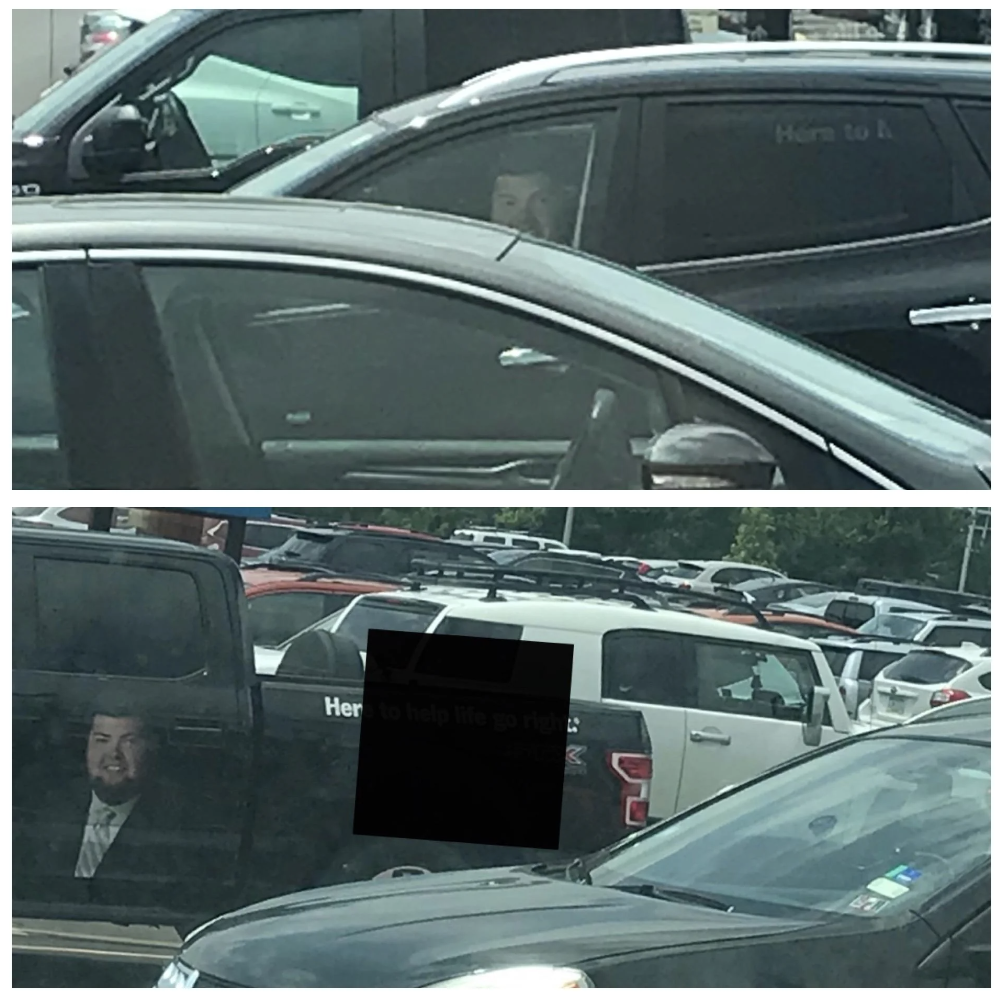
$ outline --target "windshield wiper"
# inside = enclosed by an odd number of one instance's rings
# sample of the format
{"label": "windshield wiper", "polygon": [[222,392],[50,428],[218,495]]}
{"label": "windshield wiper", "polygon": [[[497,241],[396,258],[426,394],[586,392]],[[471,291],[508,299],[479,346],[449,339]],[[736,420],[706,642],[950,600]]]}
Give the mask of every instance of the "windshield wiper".
{"label": "windshield wiper", "polygon": [[622,892],[651,898],[701,906],[729,913],[734,912],[734,907],[723,901],[711,896],[687,889],[662,886],[649,883],[619,885],[611,888]]}

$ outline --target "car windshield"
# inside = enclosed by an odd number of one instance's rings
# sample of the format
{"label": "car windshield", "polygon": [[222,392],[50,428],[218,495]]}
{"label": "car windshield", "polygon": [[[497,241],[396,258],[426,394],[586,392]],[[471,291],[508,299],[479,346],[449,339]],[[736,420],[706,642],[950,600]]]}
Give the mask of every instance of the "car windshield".
{"label": "car windshield", "polygon": [[40,134],[48,136],[79,108],[107,91],[108,100],[114,96],[108,88],[110,84],[146,58],[149,52],[160,47],[187,30],[190,23],[204,16],[205,10],[172,10],[102,52],[101,57],[89,61],[75,73],[41,96],[39,100],[13,121],[13,141],[19,141],[32,134]]}
{"label": "car windshield", "polygon": [[387,598],[365,598],[356,602],[350,607],[319,624],[318,629],[333,630],[336,623],[336,633],[352,640],[362,652],[366,653],[369,629],[424,633],[443,608],[441,604],[426,601],[402,600]]}
{"label": "car windshield", "polygon": [[627,890],[646,885],[703,895],[741,913],[824,918],[835,915],[861,918],[920,906],[927,898],[968,871],[990,861],[990,747],[901,737],[860,738],[749,786],[618,848],[590,870],[593,885]]}
{"label": "car windshield", "polygon": [[879,614],[864,623],[857,628],[858,633],[869,635],[888,637],[910,640],[924,627],[925,621],[897,614]]}

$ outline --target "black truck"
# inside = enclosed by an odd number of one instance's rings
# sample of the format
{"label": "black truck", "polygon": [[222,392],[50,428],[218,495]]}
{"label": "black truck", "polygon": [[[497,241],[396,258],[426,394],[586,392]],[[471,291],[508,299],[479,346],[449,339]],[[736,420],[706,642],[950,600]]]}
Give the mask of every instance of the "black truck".
{"label": "black truck", "polygon": [[526,59],[604,48],[689,41],[689,32],[681,10],[492,10],[174,9],[105,51],[48,91],[13,123],[13,196],[108,192],[221,192],[307,145],[342,130],[372,112],[416,95],[452,86],[478,74]]}
{"label": "black truck", "polygon": [[[650,763],[651,743],[640,711],[571,702],[559,849],[542,852],[458,843],[353,836],[352,830],[364,673],[358,648],[341,639],[326,642],[321,669],[315,669],[316,648],[290,649],[278,675],[262,678],[255,671],[243,588],[236,563],[221,553],[166,540],[96,533],[15,528],[13,532],[13,891],[14,917],[187,927],[236,906],[314,886],[392,876],[572,857],[597,849],[635,830],[626,823],[622,800],[646,792],[648,784],[625,784],[610,766],[611,753],[633,753]],[[454,786],[455,807],[461,807],[461,787]]]}

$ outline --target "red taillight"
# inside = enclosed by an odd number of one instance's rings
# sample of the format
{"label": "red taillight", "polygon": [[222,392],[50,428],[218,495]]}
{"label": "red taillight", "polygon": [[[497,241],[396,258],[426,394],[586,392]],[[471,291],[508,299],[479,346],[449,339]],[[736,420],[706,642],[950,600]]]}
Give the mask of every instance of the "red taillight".
{"label": "red taillight", "polygon": [[640,576],[647,573],[651,570],[651,566],[642,562],[638,567],[637,571]]}
{"label": "red taillight", "polygon": [[117,40],[119,36],[116,31],[100,31],[92,33],[91,37],[91,42],[104,44],[111,43]]}
{"label": "red taillight", "polygon": [[930,707],[936,707],[970,698],[970,694],[963,690],[951,689],[946,688],[939,690],[932,694],[930,701]]}
{"label": "red taillight", "polygon": [[649,755],[636,753],[609,752],[607,756],[608,765],[622,783],[621,796],[622,819],[626,827],[643,827],[647,824],[652,770],[652,759]]}

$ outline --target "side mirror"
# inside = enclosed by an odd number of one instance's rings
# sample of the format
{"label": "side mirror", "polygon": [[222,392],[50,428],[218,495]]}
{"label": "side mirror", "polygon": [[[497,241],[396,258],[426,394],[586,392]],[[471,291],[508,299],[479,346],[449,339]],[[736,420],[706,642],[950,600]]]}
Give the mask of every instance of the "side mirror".
{"label": "side mirror", "polygon": [[[131,105],[108,107],[90,121],[74,138],[71,147],[71,158],[75,152],[86,178],[100,180],[115,180],[127,174],[142,170],[146,162],[147,150],[147,123],[137,108]],[[84,179],[73,176],[72,163],[70,172],[72,179]]]}
{"label": "side mirror", "polygon": [[803,739],[806,746],[815,747],[821,744],[822,734],[822,728],[825,711],[830,699],[830,693],[828,689],[823,687],[814,687],[811,692],[805,706],[805,717],[803,733]]}
{"label": "side mirror", "polygon": [[653,440],[645,454],[642,473],[644,488],[652,490],[679,489],[771,489],[783,487],[784,483],[777,459],[763,445],[741,430],[718,424],[684,423],[673,427]]}

